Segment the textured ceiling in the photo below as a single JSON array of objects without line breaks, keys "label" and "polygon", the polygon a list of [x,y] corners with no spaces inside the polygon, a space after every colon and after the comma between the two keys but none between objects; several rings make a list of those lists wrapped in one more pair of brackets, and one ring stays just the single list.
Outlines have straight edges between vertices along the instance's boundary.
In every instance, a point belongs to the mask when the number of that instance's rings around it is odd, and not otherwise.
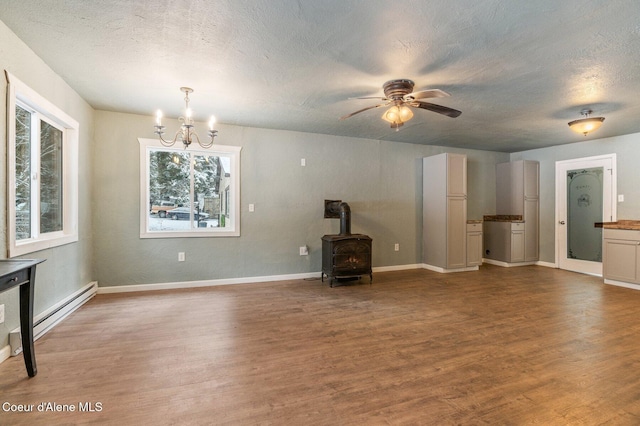
[{"label": "textured ceiling", "polygon": [[[445,1],[365,0],[125,0],[97,1],[3,0],[0,19],[96,109],[147,114],[152,126],[154,110],[161,107],[166,115],[177,117],[183,104],[179,86],[194,87],[191,104],[197,120],[204,122],[212,112],[221,123],[415,143],[510,152],[586,140],[568,129],[567,122],[578,118],[585,107],[606,118],[603,127],[586,139],[640,132],[640,3],[636,0],[459,0]],[[341,122],[338,117],[376,103],[372,100],[356,100],[349,97],[381,95],[383,82],[398,78],[413,79],[417,90],[439,87],[453,96],[432,101],[464,112],[454,119],[420,109],[398,133],[380,119],[381,109],[367,111]]]}]

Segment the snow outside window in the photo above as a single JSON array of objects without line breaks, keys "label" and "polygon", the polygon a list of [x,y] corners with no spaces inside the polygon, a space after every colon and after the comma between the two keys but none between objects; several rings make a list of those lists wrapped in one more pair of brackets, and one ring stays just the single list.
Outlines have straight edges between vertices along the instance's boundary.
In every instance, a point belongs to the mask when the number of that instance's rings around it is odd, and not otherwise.
[{"label": "snow outside window", "polygon": [[9,258],[69,243],[78,241],[78,134],[79,126],[77,122],[5,70],[8,83],[8,137],[7,141],[8,165],[7,171],[8,193],[8,246]]},{"label": "snow outside window", "polygon": [[139,138],[141,165],[140,238],[193,237],[219,237],[240,235],[239,205],[240,181],[240,147],[215,145],[209,149],[187,148],[169,148],[162,146],[158,140]]}]

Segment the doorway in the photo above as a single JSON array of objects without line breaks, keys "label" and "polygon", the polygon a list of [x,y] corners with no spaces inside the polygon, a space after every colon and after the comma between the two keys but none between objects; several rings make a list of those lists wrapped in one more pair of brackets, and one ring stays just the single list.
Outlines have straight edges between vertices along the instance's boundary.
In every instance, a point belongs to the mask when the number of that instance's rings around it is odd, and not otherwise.
[{"label": "doorway", "polygon": [[559,268],[572,271],[602,276],[602,228],[593,226],[598,222],[616,221],[616,203],[614,197],[616,193],[616,154],[604,155],[556,162],[556,259]]}]

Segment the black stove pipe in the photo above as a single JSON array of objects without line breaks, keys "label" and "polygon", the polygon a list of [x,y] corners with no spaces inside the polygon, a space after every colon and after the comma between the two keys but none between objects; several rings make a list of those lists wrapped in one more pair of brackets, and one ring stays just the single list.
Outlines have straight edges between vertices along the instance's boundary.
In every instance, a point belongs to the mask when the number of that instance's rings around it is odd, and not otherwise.
[{"label": "black stove pipe", "polygon": [[340,212],[340,235],[351,235],[351,213],[350,206],[346,202],[342,202],[339,206]]},{"label": "black stove pipe", "polygon": [[334,202],[329,202],[326,206],[326,210],[332,214],[339,215],[340,219],[340,235],[351,235],[351,213],[350,206],[345,202],[336,201]]}]

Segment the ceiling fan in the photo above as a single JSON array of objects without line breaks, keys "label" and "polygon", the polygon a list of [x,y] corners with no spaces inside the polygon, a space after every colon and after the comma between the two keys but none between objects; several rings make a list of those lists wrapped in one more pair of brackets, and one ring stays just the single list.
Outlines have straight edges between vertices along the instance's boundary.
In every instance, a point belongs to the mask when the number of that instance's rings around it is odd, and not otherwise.
[{"label": "ceiling fan", "polygon": [[406,79],[388,80],[383,86],[385,97],[360,97],[354,99],[379,99],[385,102],[380,104],[367,107],[341,117],[340,120],[344,120],[357,114],[371,109],[390,106],[381,117],[390,124],[390,128],[395,128],[397,132],[402,125],[413,117],[413,113],[410,108],[420,108],[448,116],[454,118],[460,115],[461,111],[428,102],[422,101],[419,99],[446,97],[451,95],[439,89],[430,89],[414,92],[413,93],[414,81]]}]

